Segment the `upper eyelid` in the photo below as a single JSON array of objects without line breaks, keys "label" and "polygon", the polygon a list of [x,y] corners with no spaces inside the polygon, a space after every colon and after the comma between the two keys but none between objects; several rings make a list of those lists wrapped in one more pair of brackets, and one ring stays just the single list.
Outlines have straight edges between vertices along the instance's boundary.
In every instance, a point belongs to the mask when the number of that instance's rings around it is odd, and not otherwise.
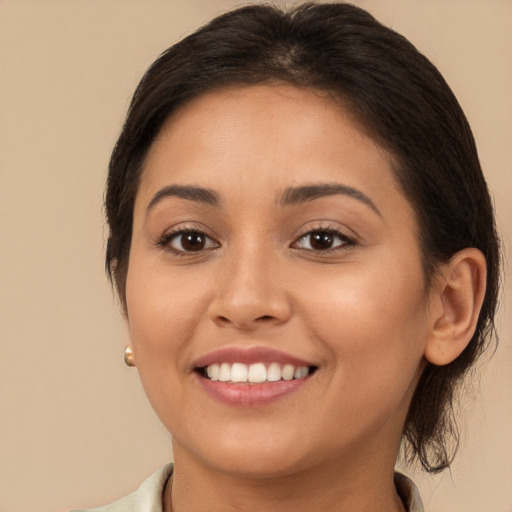
[{"label": "upper eyelid", "polygon": [[304,238],[306,236],[316,233],[327,233],[336,236],[340,237],[342,239],[346,239],[351,240],[355,238],[346,234],[339,230],[335,229],[326,229],[322,228],[320,229],[312,229],[307,231],[298,237],[298,239]]},{"label": "upper eyelid", "polygon": [[178,229],[165,231],[160,238],[163,239],[171,239],[174,237],[188,233],[195,233],[203,235],[208,238],[218,243],[215,237],[203,230],[195,228],[176,228]]},{"label": "upper eyelid", "polygon": [[192,232],[204,234],[210,238],[215,239],[217,238],[215,234],[213,234],[212,230],[205,226],[204,224],[196,222],[179,222],[179,223],[164,230],[160,237],[161,238],[178,234],[183,233]]},{"label": "upper eyelid", "polygon": [[295,234],[295,240],[297,240],[303,236],[313,232],[324,231],[337,234],[345,238],[355,241],[359,240],[359,235],[355,231],[351,229],[346,226],[340,226],[337,222],[336,224],[331,221],[311,221],[306,223],[297,230]]},{"label": "upper eyelid", "polygon": [[298,237],[292,242],[291,247],[297,244],[309,235],[320,232],[328,233],[338,237],[344,243],[340,245],[353,245],[357,243],[356,237],[346,235],[338,230],[330,229],[313,229],[307,231],[303,234]]},{"label": "upper eyelid", "polygon": [[[189,226],[178,225],[173,227],[166,230],[161,234],[155,237],[153,244],[158,247],[163,249],[170,247],[171,241],[183,234],[190,233],[197,233],[202,235],[206,237],[220,247],[220,243],[215,236],[213,236],[204,229],[203,229],[189,225]],[[186,255],[186,251],[174,251],[182,253]]]}]

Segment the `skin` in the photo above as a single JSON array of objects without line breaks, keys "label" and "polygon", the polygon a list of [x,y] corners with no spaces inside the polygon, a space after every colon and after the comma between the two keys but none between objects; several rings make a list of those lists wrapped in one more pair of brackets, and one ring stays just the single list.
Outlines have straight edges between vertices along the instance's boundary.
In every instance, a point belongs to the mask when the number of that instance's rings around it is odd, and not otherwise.
[{"label": "skin", "polygon": [[[392,483],[393,471],[405,417],[443,306],[438,288],[426,290],[420,255],[415,215],[393,176],[391,157],[363,133],[342,105],[326,94],[285,84],[225,89],[203,95],[184,106],[168,120],[148,153],[136,201],[126,289],[127,320],[136,364],[150,402],[173,438],[175,473],[166,491],[165,509],[177,512],[207,510],[282,511],[398,511],[404,509]],[[202,387],[192,364],[200,357],[222,347],[272,347],[316,365],[317,370],[297,391],[265,405],[238,407],[215,400]],[[283,205],[283,192],[292,187],[338,183],[361,194],[336,193]],[[177,185],[201,187],[215,192],[220,204],[162,194],[164,188]],[[179,229],[204,231],[207,242],[203,250],[185,252],[180,236],[161,238]],[[312,249],[310,232],[335,230],[332,249]]]}]

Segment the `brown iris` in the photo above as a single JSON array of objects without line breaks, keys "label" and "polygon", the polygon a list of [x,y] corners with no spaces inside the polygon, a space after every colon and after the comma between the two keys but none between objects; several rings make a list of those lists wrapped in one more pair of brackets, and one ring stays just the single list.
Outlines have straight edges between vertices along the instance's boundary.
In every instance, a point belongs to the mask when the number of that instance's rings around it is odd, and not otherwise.
[{"label": "brown iris", "polygon": [[319,231],[309,235],[310,237],[310,244],[313,249],[319,250],[323,250],[330,249],[333,245],[334,240],[334,236],[332,233],[325,231]]},{"label": "brown iris", "polygon": [[181,245],[185,251],[199,251],[204,249],[206,242],[206,238],[203,234],[195,232],[190,232],[188,233],[183,233],[181,236]]}]

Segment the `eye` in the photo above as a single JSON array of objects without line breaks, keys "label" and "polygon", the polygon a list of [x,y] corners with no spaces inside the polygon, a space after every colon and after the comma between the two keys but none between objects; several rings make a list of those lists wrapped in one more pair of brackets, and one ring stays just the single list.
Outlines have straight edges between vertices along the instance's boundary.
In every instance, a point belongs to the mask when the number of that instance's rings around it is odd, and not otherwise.
[{"label": "eye", "polygon": [[169,249],[176,253],[185,253],[198,252],[219,247],[219,244],[203,232],[195,230],[182,230],[166,234],[159,243],[159,245]]},{"label": "eye", "polygon": [[342,234],[335,230],[326,230],[323,229],[311,231],[301,236],[293,245],[294,248],[316,251],[326,251],[333,250],[347,246],[354,245],[354,240]]}]

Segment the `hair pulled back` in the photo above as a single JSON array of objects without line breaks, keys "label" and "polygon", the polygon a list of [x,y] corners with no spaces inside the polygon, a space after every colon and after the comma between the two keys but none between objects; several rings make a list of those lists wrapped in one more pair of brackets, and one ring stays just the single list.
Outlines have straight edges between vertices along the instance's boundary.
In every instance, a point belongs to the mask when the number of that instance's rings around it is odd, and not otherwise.
[{"label": "hair pulled back", "polygon": [[493,330],[499,278],[499,246],[491,200],[480,166],[475,144],[468,122],[454,95],[436,68],[403,37],[378,22],[364,10],[345,3],[304,4],[287,11],[268,5],[246,6],[224,14],[168,49],[149,68],[136,90],[121,134],[111,157],[105,202],[109,233],[106,255],[106,269],[125,307],[125,285],[131,240],[134,203],[146,154],[166,119],[180,106],[203,93],[226,86],[247,85],[276,80],[327,91],[338,97],[357,119],[362,129],[394,157],[396,177],[416,213],[425,274],[428,285],[437,267],[463,248],[474,247],[482,251],[488,263],[487,290],[475,333],[465,351],[453,362],[444,366],[427,364],[413,397],[403,434],[408,458],[416,456],[428,472],[440,471],[450,464],[458,445],[458,434],[453,413],[453,404],[456,388],[486,346],[486,341]]}]

